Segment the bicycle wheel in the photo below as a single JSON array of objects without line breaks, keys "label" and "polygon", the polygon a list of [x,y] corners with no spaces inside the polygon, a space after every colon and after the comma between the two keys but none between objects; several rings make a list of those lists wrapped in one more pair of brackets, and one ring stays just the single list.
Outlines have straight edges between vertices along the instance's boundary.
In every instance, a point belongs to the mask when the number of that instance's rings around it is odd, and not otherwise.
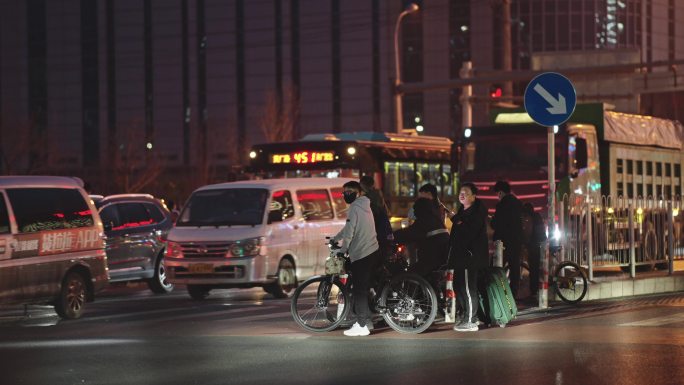
[{"label": "bicycle wheel", "polygon": [[415,334],[423,332],[433,323],[436,316],[438,306],[437,297],[433,288],[425,279],[415,274],[405,273],[392,278],[384,287],[380,299],[380,306],[384,310],[382,314],[385,321],[392,329],[400,333]]},{"label": "bicycle wheel", "polygon": [[556,270],[554,276],[554,290],[561,300],[569,304],[575,304],[582,300],[586,294],[588,289],[588,280],[585,273],[578,265],[573,262],[566,261],[561,263]]},{"label": "bicycle wheel", "polygon": [[294,292],[291,302],[291,313],[296,323],[303,328],[309,331],[316,332],[326,332],[335,329],[345,318],[349,310],[349,297],[342,284],[331,276],[318,276],[310,279],[301,284]]}]

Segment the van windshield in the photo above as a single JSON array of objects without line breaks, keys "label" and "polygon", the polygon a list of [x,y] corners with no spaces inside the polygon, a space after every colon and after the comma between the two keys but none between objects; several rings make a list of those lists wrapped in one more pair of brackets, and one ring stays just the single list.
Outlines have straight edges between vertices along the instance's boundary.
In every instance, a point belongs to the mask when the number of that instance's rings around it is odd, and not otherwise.
[{"label": "van windshield", "polygon": [[193,194],[184,208],[175,226],[222,226],[257,225],[263,223],[265,206],[268,198],[268,190],[251,188],[235,188],[231,189],[217,189],[200,191]]}]

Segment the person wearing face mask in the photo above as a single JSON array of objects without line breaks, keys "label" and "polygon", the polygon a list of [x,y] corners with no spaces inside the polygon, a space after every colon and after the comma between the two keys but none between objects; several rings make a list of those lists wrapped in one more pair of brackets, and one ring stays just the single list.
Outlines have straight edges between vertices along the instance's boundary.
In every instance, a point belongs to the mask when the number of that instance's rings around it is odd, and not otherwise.
[{"label": "person wearing face mask", "polygon": [[471,183],[462,183],[459,194],[459,201],[462,205],[455,215],[451,218],[452,223],[448,266],[455,270],[454,279],[458,285],[456,290],[458,303],[463,307],[464,315],[461,321],[453,327],[456,332],[478,331],[478,324],[477,311],[479,302],[477,280],[479,270],[486,268],[489,260],[487,230],[487,208],[476,196],[478,191],[475,185]]},{"label": "person wearing face mask", "polygon": [[369,326],[371,326],[371,313],[368,303],[368,294],[373,271],[381,260],[370,199],[365,194],[360,184],[354,180],[343,184],[343,198],[350,206],[348,210],[346,223],[342,229],[333,239],[341,242],[341,253],[348,253],[351,263],[352,294],[354,299],[353,315],[356,319],[352,327],[343,333],[347,336],[366,336],[370,334]]}]

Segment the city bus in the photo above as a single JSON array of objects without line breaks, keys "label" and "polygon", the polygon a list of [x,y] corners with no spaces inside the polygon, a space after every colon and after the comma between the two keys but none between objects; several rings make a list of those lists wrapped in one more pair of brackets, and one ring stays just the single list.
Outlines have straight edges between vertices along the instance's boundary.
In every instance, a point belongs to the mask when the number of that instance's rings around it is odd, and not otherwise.
[{"label": "city bus", "polygon": [[453,142],[449,138],[423,135],[380,132],[355,132],[357,133],[310,134],[297,141],[271,143],[254,145],[250,152],[250,171],[258,178],[307,177],[349,177],[357,179],[364,175],[373,175],[375,187],[382,190],[394,221],[406,217],[409,209],[417,197],[418,189],[426,183],[434,184],[437,188],[440,200],[449,208],[456,208],[458,173],[452,163],[451,155]]}]

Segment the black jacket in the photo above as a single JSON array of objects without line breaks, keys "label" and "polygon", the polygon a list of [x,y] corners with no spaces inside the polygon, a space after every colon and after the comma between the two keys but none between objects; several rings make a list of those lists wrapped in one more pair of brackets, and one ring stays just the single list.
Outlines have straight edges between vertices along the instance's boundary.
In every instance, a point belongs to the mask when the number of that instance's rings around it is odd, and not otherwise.
[{"label": "black jacket", "polygon": [[446,232],[429,236],[427,234],[439,229],[445,229],[440,210],[435,201],[425,198],[418,198],[414,205],[414,212],[416,219],[411,225],[406,228],[394,231],[394,236],[396,242],[403,243],[416,243],[418,258],[418,262],[427,266],[421,268],[419,273],[420,275],[437,269],[441,266],[446,263],[449,243],[449,237]]},{"label": "black jacket", "polygon": [[547,238],[545,229],[545,225],[544,221],[539,213],[535,212],[532,215],[531,223],[532,227],[532,232],[531,237],[528,243],[538,244],[542,242],[546,241]]},{"label": "black jacket", "polygon": [[518,198],[510,194],[508,194],[497,203],[495,213],[491,221],[491,225],[494,231],[493,240],[503,240],[504,246],[516,244],[520,245],[523,241],[522,214],[522,204]]},{"label": "black jacket", "polygon": [[467,209],[461,208],[451,219],[453,223],[451,231],[450,240],[449,267],[457,269],[481,269],[489,266],[489,255],[487,231],[487,209],[480,199],[476,199],[472,206]]}]

